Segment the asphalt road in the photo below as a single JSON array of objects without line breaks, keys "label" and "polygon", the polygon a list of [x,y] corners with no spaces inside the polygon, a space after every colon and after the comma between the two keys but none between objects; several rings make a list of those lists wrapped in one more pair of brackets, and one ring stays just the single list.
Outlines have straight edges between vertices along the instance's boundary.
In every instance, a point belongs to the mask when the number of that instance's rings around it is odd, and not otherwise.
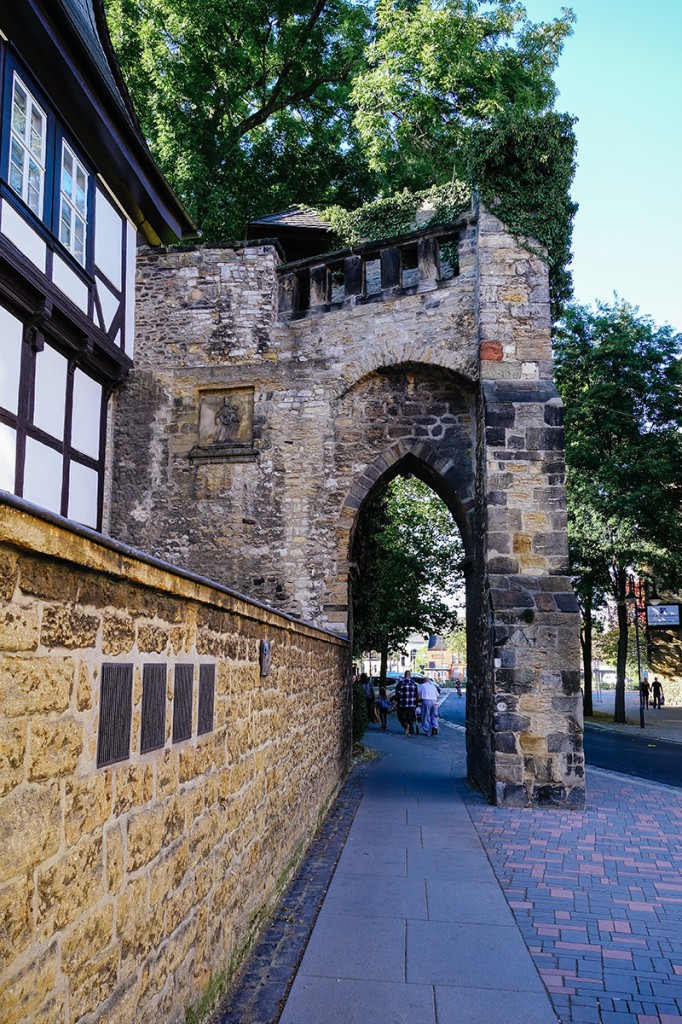
[{"label": "asphalt road", "polygon": [[[682,745],[661,740],[656,740],[647,735],[646,728],[641,734],[625,735],[586,724],[584,741],[586,760],[588,764],[644,779],[682,788]],[[465,725],[465,698],[459,698],[454,694],[449,694],[439,708],[440,718],[458,725]]]}]

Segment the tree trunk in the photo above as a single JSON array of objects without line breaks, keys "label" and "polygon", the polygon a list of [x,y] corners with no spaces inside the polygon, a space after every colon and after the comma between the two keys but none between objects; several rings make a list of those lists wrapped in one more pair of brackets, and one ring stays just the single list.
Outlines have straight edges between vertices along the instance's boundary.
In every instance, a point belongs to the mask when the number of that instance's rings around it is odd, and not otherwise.
[{"label": "tree trunk", "polygon": [[379,686],[381,687],[386,686],[387,667],[388,657],[388,643],[382,643],[380,654],[380,673]]},{"label": "tree trunk", "polygon": [[583,708],[584,716],[589,717],[593,716],[592,675],[592,648],[593,627],[592,606],[591,601],[586,601],[583,608],[583,627],[581,633],[581,643],[583,656],[584,682]]},{"label": "tree trunk", "polygon": [[619,571],[618,577],[617,617],[619,634],[618,639],[617,670],[614,719],[614,723],[626,723],[625,708],[625,676],[628,648],[628,625],[627,606],[625,602],[625,573]]}]

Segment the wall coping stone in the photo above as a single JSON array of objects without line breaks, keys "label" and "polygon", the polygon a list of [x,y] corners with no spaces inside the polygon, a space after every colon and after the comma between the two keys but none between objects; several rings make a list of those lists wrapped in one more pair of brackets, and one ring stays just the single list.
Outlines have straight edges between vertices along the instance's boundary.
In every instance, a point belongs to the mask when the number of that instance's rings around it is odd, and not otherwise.
[{"label": "wall coping stone", "polygon": [[218,606],[259,622],[284,628],[294,624],[298,633],[323,638],[334,645],[345,646],[348,638],[272,608],[207,578],[178,567],[66,518],[47,511],[23,499],[3,491],[0,495],[0,540],[33,553],[72,563],[91,570],[105,573],[185,599]]}]

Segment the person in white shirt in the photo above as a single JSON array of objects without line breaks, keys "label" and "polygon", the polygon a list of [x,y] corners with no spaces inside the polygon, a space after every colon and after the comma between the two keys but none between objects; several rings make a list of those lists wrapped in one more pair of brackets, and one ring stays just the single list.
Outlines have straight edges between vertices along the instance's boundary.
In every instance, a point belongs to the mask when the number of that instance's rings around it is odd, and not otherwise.
[{"label": "person in white shirt", "polygon": [[425,679],[418,687],[421,700],[421,724],[424,735],[430,736],[438,734],[438,703],[439,689],[432,679]]}]

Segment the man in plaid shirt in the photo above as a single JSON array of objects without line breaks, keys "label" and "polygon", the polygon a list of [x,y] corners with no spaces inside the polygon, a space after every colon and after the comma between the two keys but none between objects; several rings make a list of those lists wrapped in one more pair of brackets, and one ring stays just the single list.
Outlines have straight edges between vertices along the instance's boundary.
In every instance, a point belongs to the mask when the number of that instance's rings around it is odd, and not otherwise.
[{"label": "man in plaid shirt", "polygon": [[404,676],[398,683],[395,690],[395,699],[398,718],[404,729],[405,735],[414,734],[416,719],[416,708],[419,694],[417,684],[412,680],[410,670],[406,670]]}]

